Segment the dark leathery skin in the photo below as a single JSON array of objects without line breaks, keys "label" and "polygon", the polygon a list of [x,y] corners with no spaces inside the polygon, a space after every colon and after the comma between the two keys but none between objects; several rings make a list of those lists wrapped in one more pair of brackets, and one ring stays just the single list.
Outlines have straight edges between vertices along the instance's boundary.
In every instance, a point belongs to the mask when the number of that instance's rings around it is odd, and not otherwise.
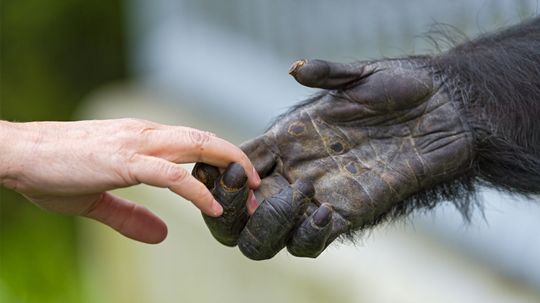
[{"label": "dark leathery skin", "polygon": [[332,229],[331,223],[333,210],[330,205],[324,204],[311,213],[311,214],[293,233],[287,248],[290,253],[296,256],[301,256],[316,257],[325,249]]},{"label": "dark leathery skin", "polygon": [[[241,145],[263,179],[261,189],[255,192],[259,201],[273,201],[266,206],[261,205],[247,223],[250,231],[260,231],[251,236],[241,235],[239,242],[247,256],[254,259],[263,259],[273,256],[285,243],[292,255],[315,258],[339,235],[371,224],[409,196],[440,183],[457,177],[468,169],[473,159],[472,134],[462,115],[462,104],[450,99],[443,86],[444,80],[431,70],[429,57],[412,58],[343,64],[316,60],[304,60],[294,63],[290,72],[299,83],[328,90],[309,102],[302,104],[279,118],[266,133]],[[310,182],[315,190],[315,195],[299,215],[291,194],[275,194],[299,180]],[[274,209],[269,208],[274,203],[279,206]],[[280,197],[276,201],[270,197]]]},{"label": "dark leathery skin", "polygon": [[[241,146],[255,164],[259,158],[276,158],[274,171],[291,182],[301,178],[310,179],[316,190],[315,200],[332,204],[334,210],[357,227],[373,219],[413,193],[456,176],[467,168],[472,157],[472,136],[462,118],[455,102],[449,100],[447,93],[441,89],[441,84],[434,81],[429,69],[423,67],[421,58],[419,62],[408,60],[394,60],[370,63],[357,71],[370,75],[361,79],[358,84],[346,89],[330,91],[314,102],[299,108],[281,118],[265,135]],[[300,76],[302,68],[308,66],[307,62],[295,73]],[[262,149],[253,147],[264,144],[270,148]]]},{"label": "dark leathery skin", "polygon": [[239,164],[235,163],[228,166],[223,175],[219,175],[219,171],[216,167],[198,162],[193,170],[193,175],[204,182],[211,191],[215,199],[220,202],[223,208],[223,214],[219,217],[213,217],[203,214],[204,220],[216,240],[227,246],[236,246],[239,236],[247,221],[248,217],[247,210],[245,204],[248,197],[249,189],[247,185],[247,178],[243,168]]},{"label": "dark leathery skin", "polygon": [[271,258],[285,246],[289,233],[297,223],[298,219],[302,214],[314,193],[311,183],[298,180],[294,185],[283,188],[278,194],[264,200],[259,206],[246,225],[240,236],[239,247],[242,253],[249,258],[255,260],[262,260]]}]

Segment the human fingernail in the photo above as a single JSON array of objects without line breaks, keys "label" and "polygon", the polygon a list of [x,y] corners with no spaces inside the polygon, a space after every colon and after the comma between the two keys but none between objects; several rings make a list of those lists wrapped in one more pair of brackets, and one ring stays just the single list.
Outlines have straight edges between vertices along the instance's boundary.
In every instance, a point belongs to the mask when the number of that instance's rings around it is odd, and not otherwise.
[{"label": "human fingernail", "polygon": [[252,212],[254,212],[259,205],[259,204],[253,192],[254,191],[250,191],[248,201],[247,200],[247,205],[248,209]]},{"label": "human fingernail", "polygon": [[253,168],[253,175],[255,179],[254,179],[257,184],[260,184],[261,180],[260,177],[257,172],[255,168]]},{"label": "human fingernail", "polygon": [[223,208],[220,203],[215,200],[214,199],[211,209],[212,213],[215,217],[219,217],[223,212]]}]

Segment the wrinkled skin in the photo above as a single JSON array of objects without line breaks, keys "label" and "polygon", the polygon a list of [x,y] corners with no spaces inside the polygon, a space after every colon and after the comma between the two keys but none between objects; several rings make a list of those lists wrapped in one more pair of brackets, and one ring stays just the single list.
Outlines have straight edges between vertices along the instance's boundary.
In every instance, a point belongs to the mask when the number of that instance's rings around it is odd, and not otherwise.
[{"label": "wrinkled skin", "polygon": [[[471,131],[463,119],[460,103],[451,100],[443,88],[441,79],[430,69],[428,57],[339,64],[316,60],[294,62],[290,72],[299,83],[311,87],[326,89],[324,93],[284,114],[265,134],[243,144],[242,148],[253,162],[263,181],[256,193],[260,205],[250,218],[244,210],[242,216],[232,216],[229,212],[219,219],[205,218],[214,236],[230,229],[233,221],[237,224],[234,231],[227,236],[233,239],[228,245],[238,244],[241,251],[249,258],[258,260],[271,258],[285,246],[295,256],[316,257],[339,235],[370,225],[409,196],[442,182],[455,178],[468,169],[473,158]],[[217,192],[220,183],[214,183],[213,192],[217,200],[227,205],[233,200]],[[197,165],[193,175],[203,175],[212,168],[206,165]],[[245,208],[246,194],[233,202],[240,210]],[[234,185],[236,191],[245,190],[245,181]],[[223,178],[216,171],[212,180]],[[243,175],[242,169],[235,169],[237,175]],[[224,174],[234,175],[229,168]]]}]

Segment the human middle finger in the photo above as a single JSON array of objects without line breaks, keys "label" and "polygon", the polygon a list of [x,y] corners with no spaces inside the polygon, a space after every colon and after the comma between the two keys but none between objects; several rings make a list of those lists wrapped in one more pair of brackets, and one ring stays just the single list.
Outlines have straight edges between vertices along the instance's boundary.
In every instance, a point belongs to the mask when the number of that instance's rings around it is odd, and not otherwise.
[{"label": "human middle finger", "polygon": [[233,162],[239,163],[244,169],[248,178],[250,188],[256,188],[260,184],[260,180],[250,160],[240,148],[231,143],[208,132],[186,127],[164,127],[148,133],[147,138],[148,145],[142,149],[151,155],[163,158],[172,162],[181,163],[202,162],[223,168]]}]

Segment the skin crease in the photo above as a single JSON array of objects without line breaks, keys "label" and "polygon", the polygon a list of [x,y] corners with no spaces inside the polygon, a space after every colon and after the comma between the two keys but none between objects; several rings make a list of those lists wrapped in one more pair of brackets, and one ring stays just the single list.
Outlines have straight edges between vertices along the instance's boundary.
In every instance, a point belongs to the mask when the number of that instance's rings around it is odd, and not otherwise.
[{"label": "skin crease", "polygon": [[164,240],[167,234],[167,227],[161,219],[144,207],[111,194],[106,191],[143,183],[152,186],[167,188],[190,201],[208,216],[219,216],[223,211],[206,187],[177,164],[195,162],[204,162],[222,168],[233,162],[238,162],[244,169],[248,177],[249,188],[253,189],[258,187],[260,180],[250,161],[238,147],[210,133],[186,127],[165,125],[143,120],[129,119],[67,122],[44,122],[12,123],[0,120],[0,139],[3,144],[0,148],[0,179],[2,186],[15,190],[43,209],[62,214],[83,216],[97,220],[111,227],[127,237],[146,243],[158,243]]}]

